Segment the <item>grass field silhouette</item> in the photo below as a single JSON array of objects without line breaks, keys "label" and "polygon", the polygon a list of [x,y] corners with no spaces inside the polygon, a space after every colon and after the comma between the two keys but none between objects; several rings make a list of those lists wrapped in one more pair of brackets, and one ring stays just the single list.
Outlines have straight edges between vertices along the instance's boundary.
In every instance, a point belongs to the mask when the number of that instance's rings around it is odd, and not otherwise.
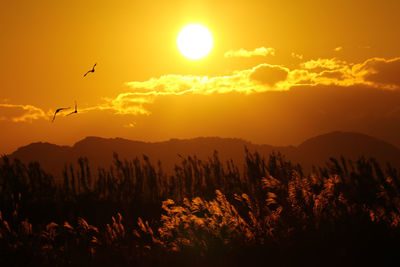
[{"label": "grass field silhouette", "polygon": [[324,166],[315,167],[313,174],[305,175],[300,165],[293,165],[278,153],[271,154],[268,158],[246,151],[245,166],[236,166],[232,161],[221,162],[216,151],[206,162],[193,157],[182,157],[181,162],[176,165],[174,175],[168,175],[162,172],[162,164],[152,165],[148,157],[131,161],[121,160],[115,153],[113,166],[108,169],[90,170],[87,158],[79,158],[79,169],[65,165],[62,183],[56,183],[51,175],[46,174],[37,163],[26,164],[3,157],[0,164],[0,197],[1,205],[0,236],[1,266],[25,265],[46,266],[82,265],[107,266],[228,266],[261,265],[295,266],[302,265],[353,265],[376,263],[382,265],[396,259],[400,237],[400,183],[398,171],[388,164],[384,168],[373,159],[361,158],[354,162],[344,159],[332,159]]}]

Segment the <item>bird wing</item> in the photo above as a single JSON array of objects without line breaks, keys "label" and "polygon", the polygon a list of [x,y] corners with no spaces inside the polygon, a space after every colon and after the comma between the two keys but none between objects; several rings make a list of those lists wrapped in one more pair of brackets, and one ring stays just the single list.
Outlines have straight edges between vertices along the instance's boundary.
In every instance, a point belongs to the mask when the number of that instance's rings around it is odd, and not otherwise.
[{"label": "bird wing", "polygon": [[63,110],[69,109],[72,107],[66,107],[64,108],[59,108],[55,111],[52,121],[53,123],[55,119],[57,113]]},{"label": "bird wing", "polygon": [[57,112],[57,110],[54,114],[52,121],[53,122],[54,122]]},{"label": "bird wing", "polygon": [[91,71],[87,71],[83,76],[84,77]]},{"label": "bird wing", "polygon": [[72,114],[77,113],[77,103],[75,100],[75,110],[72,112],[66,115],[67,116],[71,115]]}]

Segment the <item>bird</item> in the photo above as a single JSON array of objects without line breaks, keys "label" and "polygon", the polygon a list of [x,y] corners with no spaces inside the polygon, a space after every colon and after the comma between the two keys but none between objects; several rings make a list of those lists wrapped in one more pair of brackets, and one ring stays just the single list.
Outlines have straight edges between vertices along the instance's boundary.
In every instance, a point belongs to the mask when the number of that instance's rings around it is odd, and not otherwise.
[{"label": "bird", "polygon": [[53,117],[52,122],[54,122],[57,112],[58,113],[63,110],[69,109],[72,107],[68,107],[66,108],[58,108],[55,112]]},{"label": "bird", "polygon": [[95,71],[95,65],[96,67],[97,63],[95,63],[91,70],[87,71],[83,76],[84,78],[88,73],[92,72],[93,74]]},{"label": "bird", "polygon": [[75,110],[72,112],[66,115],[67,116],[71,115],[75,113],[78,113],[77,108],[77,103],[75,100]]}]

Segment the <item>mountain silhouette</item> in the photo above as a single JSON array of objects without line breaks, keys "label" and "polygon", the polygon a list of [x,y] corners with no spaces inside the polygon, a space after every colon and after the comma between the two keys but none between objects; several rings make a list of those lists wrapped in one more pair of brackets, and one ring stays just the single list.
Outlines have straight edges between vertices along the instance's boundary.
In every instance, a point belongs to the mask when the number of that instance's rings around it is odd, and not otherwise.
[{"label": "mountain silhouette", "polygon": [[219,158],[224,162],[232,159],[234,163],[242,165],[245,160],[245,147],[252,152],[256,151],[267,158],[272,152],[279,152],[294,163],[300,163],[306,171],[310,171],[313,165],[320,166],[327,162],[330,157],[338,157],[343,156],[347,159],[355,160],[361,156],[372,157],[383,163],[390,162],[393,166],[400,167],[400,151],[397,147],[379,139],[358,133],[344,132],[332,132],[308,139],[298,146],[277,146],[253,144],[243,139],[211,137],[202,137],[191,139],[173,139],[162,142],[149,142],[135,141],[119,138],[113,138],[87,137],[71,146],[62,146],[46,143],[33,143],[18,149],[8,156],[12,158],[16,158],[25,163],[35,161],[39,162],[44,170],[59,178],[66,163],[75,165],[79,157],[88,157],[91,168],[95,171],[98,167],[109,168],[113,161],[113,154],[117,153],[120,159],[128,159],[141,158],[145,154],[154,165],[161,161],[163,170],[171,173],[174,169],[175,164],[181,161],[180,157],[195,156],[203,161],[213,156],[214,151],[218,152]]},{"label": "mountain silhouette", "polygon": [[398,166],[400,165],[400,150],[392,144],[364,134],[344,132],[332,132],[311,138],[305,141],[297,147],[299,153],[294,160],[302,161],[300,157],[304,157],[307,159],[303,163],[312,163],[318,165],[323,164],[327,159],[327,157],[333,157],[337,158],[343,155],[345,158],[356,159],[362,156],[369,158],[371,157],[383,162],[389,162]]}]

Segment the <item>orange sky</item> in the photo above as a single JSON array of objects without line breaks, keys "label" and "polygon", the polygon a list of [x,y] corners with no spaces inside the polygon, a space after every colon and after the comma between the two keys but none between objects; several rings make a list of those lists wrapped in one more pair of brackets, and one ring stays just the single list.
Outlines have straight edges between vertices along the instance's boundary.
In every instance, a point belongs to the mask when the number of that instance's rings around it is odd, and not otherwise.
[{"label": "orange sky", "polygon": [[[399,20],[400,0],[306,1],[219,1],[177,0],[129,1],[7,1],[1,3],[0,28],[0,127],[1,132],[0,153],[8,153],[35,140],[70,145],[88,135],[125,138],[152,141],[203,136],[240,137],[253,142],[279,145],[296,144],[311,136],[335,130],[357,131],[376,136],[400,146],[400,49]],[[179,53],[176,46],[176,38],[181,28],[191,22],[201,23],[209,28],[214,38],[214,48],[206,58],[196,61],[188,60]],[[73,116],[59,116],[54,123],[48,122],[56,108],[71,105],[77,100],[81,112]],[[95,73],[81,77],[95,62],[99,63]],[[253,51],[266,51],[260,54]]]}]

